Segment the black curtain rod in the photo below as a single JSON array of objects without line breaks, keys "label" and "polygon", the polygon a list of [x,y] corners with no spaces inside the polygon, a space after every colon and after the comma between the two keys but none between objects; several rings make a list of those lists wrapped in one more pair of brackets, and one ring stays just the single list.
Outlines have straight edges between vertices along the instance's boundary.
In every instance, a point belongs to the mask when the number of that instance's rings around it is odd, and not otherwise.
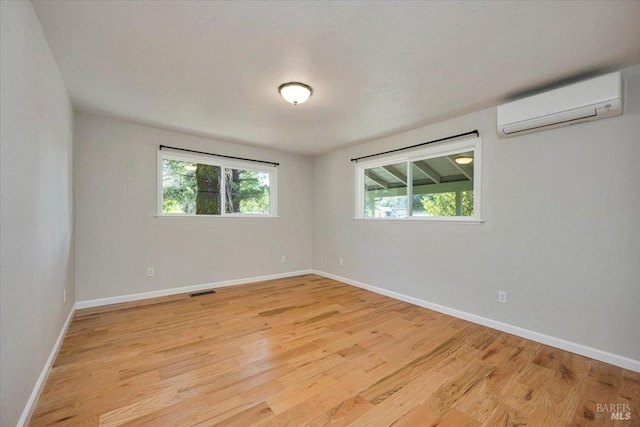
[{"label": "black curtain rod", "polygon": [[187,149],[175,147],[160,145],[160,151],[164,148],[195,153],[214,156],[219,157],[240,160],[253,162],[273,165],[278,167],[280,163],[267,161],[245,158],[237,157],[225,155],[216,154]]},{"label": "black curtain rod", "polygon": [[457,138],[474,134],[479,137],[479,133],[477,129],[469,132],[439,139],[417,144],[410,146],[378,153],[360,157],[351,159],[352,162],[367,158],[378,156],[414,148],[429,144],[435,143]]}]

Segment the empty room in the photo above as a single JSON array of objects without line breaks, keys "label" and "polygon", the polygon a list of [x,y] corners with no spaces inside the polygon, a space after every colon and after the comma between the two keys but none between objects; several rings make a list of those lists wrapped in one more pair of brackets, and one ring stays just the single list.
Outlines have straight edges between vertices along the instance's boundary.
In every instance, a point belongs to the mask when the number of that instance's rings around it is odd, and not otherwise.
[{"label": "empty room", "polygon": [[1,79],[0,224],[0,427],[8,426],[585,426],[640,426],[640,1],[200,1],[0,0]]}]

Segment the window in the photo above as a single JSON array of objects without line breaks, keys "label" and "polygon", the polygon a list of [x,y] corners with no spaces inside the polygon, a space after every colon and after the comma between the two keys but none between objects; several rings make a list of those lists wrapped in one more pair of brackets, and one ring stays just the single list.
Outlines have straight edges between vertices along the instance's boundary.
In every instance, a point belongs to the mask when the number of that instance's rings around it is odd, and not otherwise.
[{"label": "window", "polygon": [[276,167],[272,166],[193,154],[178,154],[160,150],[158,154],[158,215],[168,216],[276,216]]},{"label": "window", "polygon": [[356,163],[356,218],[371,219],[390,219],[480,222],[480,137],[469,140],[438,144],[416,151]]}]

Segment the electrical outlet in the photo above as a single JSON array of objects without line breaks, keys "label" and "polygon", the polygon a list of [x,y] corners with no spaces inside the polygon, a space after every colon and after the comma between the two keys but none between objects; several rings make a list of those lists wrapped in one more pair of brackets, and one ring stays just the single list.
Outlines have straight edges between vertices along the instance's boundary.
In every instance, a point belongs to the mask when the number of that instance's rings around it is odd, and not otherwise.
[{"label": "electrical outlet", "polygon": [[148,270],[148,277],[150,277],[154,276],[154,269],[153,267],[149,267]]},{"label": "electrical outlet", "polygon": [[498,294],[498,302],[506,304],[507,302],[507,292],[505,291],[499,291]]},{"label": "electrical outlet", "polygon": [[281,258],[281,262],[284,263],[286,262],[286,257],[283,255]]},{"label": "electrical outlet", "polygon": [[66,289],[63,289],[63,303],[66,303],[67,301]]},{"label": "electrical outlet", "polygon": [[339,265],[342,266],[344,265],[344,261],[343,258],[340,258],[339,261]]}]

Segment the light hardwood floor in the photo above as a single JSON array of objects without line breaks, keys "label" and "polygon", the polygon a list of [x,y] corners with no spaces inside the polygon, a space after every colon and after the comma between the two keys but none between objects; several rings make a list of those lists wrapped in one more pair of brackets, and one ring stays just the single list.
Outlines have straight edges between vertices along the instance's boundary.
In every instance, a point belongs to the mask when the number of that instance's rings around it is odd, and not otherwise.
[{"label": "light hardwood floor", "polygon": [[[31,419],[31,425],[108,426],[183,426],[202,425],[251,426],[301,425],[406,426],[636,426],[640,425],[640,374],[385,297],[318,276],[310,275],[215,290],[215,294],[191,298],[186,295],[77,311]],[[611,421],[609,412],[598,413],[597,404],[628,404],[632,411],[631,420]]]}]

